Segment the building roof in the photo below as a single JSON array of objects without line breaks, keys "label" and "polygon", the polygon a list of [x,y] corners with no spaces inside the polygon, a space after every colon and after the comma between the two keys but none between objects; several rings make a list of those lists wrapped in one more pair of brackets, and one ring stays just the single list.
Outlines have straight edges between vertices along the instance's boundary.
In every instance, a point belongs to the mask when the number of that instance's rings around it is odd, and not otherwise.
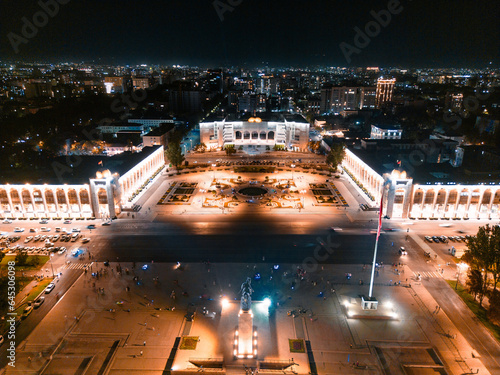
[{"label": "building roof", "polygon": [[[34,171],[28,176],[18,173],[10,174],[7,180],[0,181],[0,183],[21,184],[29,183],[34,185],[43,184],[52,184],[56,185],[71,184],[89,184],[89,179],[95,176],[96,172],[108,169],[113,173],[117,173],[123,175],[143,160],[155,152],[160,146],[154,146],[152,147],[144,147],[142,151],[138,153],[126,152],[110,157],[103,156],[83,155],[63,156],[48,160],[44,167]],[[98,164],[102,161],[102,165]]]},{"label": "building roof", "polygon": [[398,124],[380,123],[372,123],[371,126],[378,127],[376,128],[387,130],[401,130],[401,126]]},{"label": "building roof", "polygon": [[[225,119],[225,120],[229,122],[242,121],[248,121],[250,118],[255,117],[261,118],[262,121],[265,122],[273,121],[277,122],[292,121],[304,123],[308,123],[308,121],[300,115],[296,114],[280,113],[276,112],[259,112],[254,115],[250,113],[240,114],[228,114]],[[222,121],[222,119],[209,119],[209,121]]]},{"label": "building roof", "polygon": [[175,128],[175,125],[173,124],[164,124],[158,128],[153,129],[153,130],[148,133],[144,135],[144,137],[149,136],[161,136],[171,131]]},{"label": "building roof", "polygon": [[393,150],[381,149],[367,150],[350,147],[349,149],[365,163],[381,176],[386,173],[390,173],[395,169],[400,169],[405,171],[410,178],[413,178],[415,184],[441,184],[445,185],[449,183],[471,184],[488,183],[500,183],[500,168],[493,169],[479,165],[474,163],[475,167],[471,168],[467,162],[462,167],[454,167],[449,163],[427,163],[418,158],[425,157],[425,152],[421,152],[414,150]]}]

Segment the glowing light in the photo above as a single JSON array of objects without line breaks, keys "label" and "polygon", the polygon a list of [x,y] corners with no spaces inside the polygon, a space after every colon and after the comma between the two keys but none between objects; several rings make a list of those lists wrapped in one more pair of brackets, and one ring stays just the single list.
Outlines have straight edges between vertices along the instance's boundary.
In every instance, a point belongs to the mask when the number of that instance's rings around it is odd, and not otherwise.
[{"label": "glowing light", "polygon": [[258,117],[253,117],[249,118],[248,122],[253,123],[261,123],[262,121],[262,119]]},{"label": "glowing light", "polygon": [[269,298],[265,298],[263,301],[263,305],[267,308],[269,308],[271,305],[271,300]]},{"label": "glowing light", "polygon": [[223,308],[225,308],[229,306],[229,300],[227,298],[223,298],[221,302]]},{"label": "glowing light", "polygon": [[354,312],[349,310],[347,313],[348,316],[350,317],[354,316]]},{"label": "glowing light", "polygon": [[393,303],[391,301],[387,301],[385,304],[386,307],[390,309],[394,308],[393,307]]}]

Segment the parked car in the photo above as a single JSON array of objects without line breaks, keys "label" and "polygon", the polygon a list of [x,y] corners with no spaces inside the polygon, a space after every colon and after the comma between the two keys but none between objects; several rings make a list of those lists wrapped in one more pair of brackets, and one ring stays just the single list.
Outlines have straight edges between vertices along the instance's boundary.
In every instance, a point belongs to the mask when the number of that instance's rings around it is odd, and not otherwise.
[{"label": "parked car", "polygon": [[43,232],[50,232],[51,229],[47,227],[41,227],[40,231]]},{"label": "parked car", "polygon": [[64,222],[62,223],[67,224],[71,224],[72,222],[72,220],[64,220]]},{"label": "parked car", "polygon": [[407,255],[407,252],[404,247],[400,247],[399,251],[399,255]]},{"label": "parked car", "polygon": [[76,233],[74,232],[80,232],[82,231],[78,228],[73,228],[72,231],[72,232]]},{"label": "parked car", "polygon": [[24,232],[25,228],[16,227],[14,230],[14,232]]}]

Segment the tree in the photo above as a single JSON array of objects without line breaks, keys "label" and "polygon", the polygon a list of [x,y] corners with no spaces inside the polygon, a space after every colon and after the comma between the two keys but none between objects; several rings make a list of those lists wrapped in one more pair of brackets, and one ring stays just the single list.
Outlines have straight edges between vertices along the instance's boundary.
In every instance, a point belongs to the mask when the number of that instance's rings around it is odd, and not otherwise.
[{"label": "tree", "polygon": [[202,143],[199,144],[194,147],[194,150],[197,152],[203,153],[205,152],[207,148],[206,144],[202,142]]},{"label": "tree", "polygon": [[225,146],[225,151],[227,156],[231,156],[232,154],[236,153],[236,149],[235,149],[234,145],[229,145]]},{"label": "tree", "polygon": [[177,168],[181,165],[184,160],[184,156],[182,153],[181,147],[180,145],[180,141],[173,141],[175,142],[170,142],[167,149],[165,153],[166,158]]},{"label": "tree", "polygon": [[329,166],[335,170],[333,171],[337,171],[337,167],[341,164],[346,155],[345,148],[344,144],[333,144],[329,153],[326,158],[326,162]]},{"label": "tree", "polygon": [[17,266],[24,266],[27,264],[28,256],[26,251],[21,251],[23,252],[18,253],[15,258],[15,262]]},{"label": "tree", "polygon": [[35,267],[36,267],[40,264],[40,260],[38,256],[32,256],[29,262],[29,265]]},{"label": "tree", "polygon": [[498,227],[490,227],[488,224],[479,228],[476,236],[470,237],[466,242],[469,251],[465,258],[471,267],[476,270],[482,272],[484,290],[483,295],[488,291],[488,277],[491,272],[494,284],[493,290],[496,290],[496,283],[499,277],[500,269],[500,231]]},{"label": "tree", "polygon": [[321,145],[321,141],[310,141],[308,144],[309,149],[313,152],[316,152],[320,149]]},{"label": "tree", "polygon": [[479,270],[470,268],[468,272],[468,278],[466,282],[467,290],[473,295],[475,300],[479,295],[480,306],[484,295],[484,286],[481,272]]},{"label": "tree", "polygon": [[500,322],[500,291],[496,290],[494,290],[490,295],[489,300],[488,317],[492,320]]}]

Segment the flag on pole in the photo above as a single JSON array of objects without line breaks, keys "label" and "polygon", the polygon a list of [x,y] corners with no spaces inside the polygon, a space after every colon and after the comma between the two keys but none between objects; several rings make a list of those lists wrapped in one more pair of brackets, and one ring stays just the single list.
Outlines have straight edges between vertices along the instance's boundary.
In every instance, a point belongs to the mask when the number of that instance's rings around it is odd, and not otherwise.
[{"label": "flag on pole", "polygon": [[377,236],[377,241],[380,235],[382,225],[382,221],[383,203],[383,193],[382,191],[381,198],[380,206],[379,217],[378,225]]},{"label": "flag on pole", "polygon": [[103,161],[102,160],[97,164],[103,166]]}]

